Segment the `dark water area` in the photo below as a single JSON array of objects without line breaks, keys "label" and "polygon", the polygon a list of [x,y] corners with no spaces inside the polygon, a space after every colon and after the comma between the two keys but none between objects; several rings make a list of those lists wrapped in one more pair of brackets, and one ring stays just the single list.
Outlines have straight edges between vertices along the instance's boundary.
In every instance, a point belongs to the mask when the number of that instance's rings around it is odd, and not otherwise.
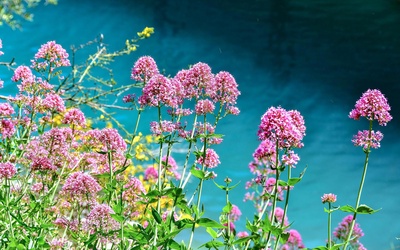
[{"label": "dark water area", "polygon": [[[284,109],[298,109],[305,118],[307,129],[304,148],[298,150],[301,160],[294,173],[299,174],[304,167],[308,166],[304,179],[292,191],[288,214],[293,227],[300,232],[307,248],[325,244],[326,234],[326,218],[320,198],[325,192],[338,194],[338,205],[354,205],[361,176],[364,157],[362,150],[353,146],[350,140],[357,130],[367,129],[367,121],[355,121],[348,118],[348,114],[362,93],[368,89],[377,88],[388,98],[394,119],[385,127],[373,127],[383,132],[384,137],[381,148],[372,152],[361,202],[382,210],[372,215],[360,215],[358,221],[365,234],[361,241],[367,249],[391,249],[400,246],[400,225],[398,218],[400,199],[399,133],[400,91],[400,2],[393,0],[371,1],[352,0],[344,1],[297,0],[203,1],[155,1],[106,0],[99,3],[86,0],[59,0],[59,6],[36,7],[34,23],[24,23],[23,31],[13,31],[5,26],[0,26],[0,36],[5,54],[0,59],[5,62],[14,56],[18,64],[29,64],[29,60],[43,43],[53,39],[68,49],[70,45],[84,43],[102,33],[111,48],[119,49],[126,40],[133,37],[146,26],[154,27],[156,33],[150,38],[139,43],[138,51],[116,62],[115,67],[116,78],[120,84],[129,83],[130,70],[135,60],[142,55],[151,55],[160,67],[173,76],[178,70],[200,61],[208,63],[216,73],[223,69],[234,75],[242,93],[237,103],[242,113],[237,117],[228,117],[220,122],[219,133],[225,134],[224,143],[217,148],[222,164],[217,170],[219,184],[227,176],[240,184],[231,196],[233,202],[245,212],[238,227],[244,229],[245,217],[252,219],[252,203],[242,203],[245,182],[252,177],[247,168],[254,150],[258,145],[256,134],[260,118],[269,107],[281,105]],[[214,184],[206,183],[204,202],[211,218],[217,219],[224,202],[224,194],[216,195]],[[5,91],[16,91],[9,80],[11,73],[0,68],[0,78],[5,81]],[[133,123],[134,115],[120,114],[120,122]],[[333,228],[346,214],[338,212],[333,214]],[[146,134],[147,123],[142,128]]]}]

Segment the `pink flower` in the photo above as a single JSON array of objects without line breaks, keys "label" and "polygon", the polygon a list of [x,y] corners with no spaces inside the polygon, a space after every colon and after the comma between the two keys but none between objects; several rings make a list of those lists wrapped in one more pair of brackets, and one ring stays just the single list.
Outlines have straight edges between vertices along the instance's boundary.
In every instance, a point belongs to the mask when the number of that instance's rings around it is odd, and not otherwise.
[{"label": "pink flower", "polygon": [[0,116],[12,116],[10,115],[14,114],[14,110],[12,106],[8,103],[1,103],[0,106]]},{"label": "pink flower", "polygon": [[38,170],[39,171],[47,171],[45,170],[53,171],[57,170],[57,167],[53,165],[50,159],[42,157],[44,158],[42,158],[38,157],[34,159],[31,167],[32,171]]},{"label": "pink flower", "polygon": [[63,187],[61,191],[63,195],[65,195],[71,199],[80,201],[85,200],[93,201],[96,196],[97,192],[99,192],[102,188],[93,177],[86,173],[80,172],[74,172],[67,178]]},{"label": "pink flower", "polygon": [[235,221],[239,220],[239,219],[242,214],[240,210],[236,205],[232,205],[232,208],[229,214],[229,217],[231,221]]},{"label": "pink flower", "polygon": [[65,109],[64,100],[57,94],[46,94],[46,96],[43,100],[43,106],[47,109],[51,111],[63,112]]},{"label": "pink flower", "polygon": [[163,156],[162,160],[162,164],[165,169],[173,174],[177,180],[181,178],[181,176],[179,172],[176,170],[178,170],[178,166],[175,160],[172,156],[169,156],[168,158],[165,156]]},{"label": "pink flower", "polygon": [[153,134],[157,136],[162,134],[163,133],[172,133],[176,131],[179,127],[179,124],[177,124],[171,121],[166,120],[162,120],[164,121],[161,121],[161,125],[159,122],[154,121],[150,123],[150,129]]},{"label": "pink flower", "polygon": [[[345,241],[347,238],[349,234],[350,228],[350,226],[353,220],[353,215],[347,215],[347,216],[343,218],[343,219],[333,233],[335,237],[339,240]],[[359,237],[360,238],[365,235],[364,234],[358,223],[355,223],[351,237],[352,240],[350,242],[351,246],[355,247],[357,250],[359,246],[363,246],[362,245],[359,241]]]},{"label": "pink flower", "polygon": [[238,232],[237,235],[238,238],[244,238],[249,236],[248,232],[244,231],[240,231],[242,232]]},{"label": "pink flower", "polygon": [[9,162],[4,162],[6,163],[0,163],[0,178],[5,179],[3,178],[9,179],[13,177],[16,174],[17,170],[14,164],[13,164]]},{"label": "pink flower", "polygon": [[294,168],[296,164],[297,164],[300,159],[300,157],[295,153],[291,150],[288,150],[288,152],[282,156],[282,162],[285,166],[289,166]]},{"label": "pink flower", "polygon": [[49,66],[49,72],[53,72],[55,68],[63,66],[70,66],[70,62],[68,58],[69,56],[67,52],[58,44],[54,41],[50,41],[45,44],[43,44],[39,50],[35,55],[35,59],[31,61],[33,68],[39,71],[45,71]]},{"label": "pink flower", "polygon": [[364,151],[370,148],[379,148],[380,146],[380,142],[383,138],[383,134],[379,131],[375,132],[376,131],[371,131],[371,135],[368,130],[364,130],[362,131],[358,131],[357,135],[354,135],[352,141],[356,147],[357,146],[363,147]]},{"label": "pink flower", "polygon": [[226,106],[226,108],[225,109],[227,114],[238,115],[239,115],[240,111],[239,108],[238,108],[234,106]]},{"label": "pink flower", "polygon": [[212,114],[215,108],[215,105],[210,100],[206,99],[207,100],[200,100],[196,103],[195,107],[195,111],[197,115],[201,115]]},{"label": "pink flower", "polygon": [[60,238],[54,238],[49,242],[50,248],[50,250],[65,249],[65,248],[69,241],[63,238],[59,239]]},{"label": "pink flower", "polygon": [[111,214],[114,214],[114,212],[109,205],[105,204],[97,204],[92,208],[83,224],[83,229],[91,233],[94,233],[98,231],[105,233],[107,233],[113,230],[117,230],[119,227],[119,223],[111,217]]},{"label": "pink flower", "polygon": [[141,181],[138,179],[134,177],[132,177],[127,184],[124,185],[124,189],[122,196],[124,200],[132,202],[139,200],[141,195],[146,193],[146,191]]},{"label": "pink flower", "polygon": [[199,156],[196,162],[201,165],[203,164],[208,168],[213,168],[217,167],[220,163],[218,154],[212,149],[208,148],[207,148],[205,156],[205,160],[202,158],[204,158],[203,156]]},{"label": "pink flower", "polygon": [[86,120],[84,115],[82,111],[76,108],[71,108],[73,109],[69,109],[64,116],[63,123],[66,124],[72,124],[78,126],[85,127]]},{"label": "pink flower", "polygon": [[144,176],[144,180],[157,179],[158,177],[158,173],[156,169],[152,166],[148,167],[145,171]]},{"label": "pink flower", "polygon": [[210,134],[214,134],[215,130],[215,126],[211,125],[213,124],[207,123],[205,124],[201,122],[197,122],[195,125],[197,135],[198,134],[206,134],[204,133]]},{"label": "pink flower", "polygon": [[206,63],[199,62],[194,65],[188,70],[182,70],[178,72],[174,79],[181,83],[183,87],[184,91],[184,97],[188,99],[195,98],[199,98],[202,96],[207,96],[211,97],[215,95],[217,88],[215,81],[214,76],[211,71],[211,68]]},{"label": "pink flower", "polygon": [[194,112],[190,109],[184,109],[178,108],[174,110],[168,110],[168,114],[172,115],[181,116],[188,116],[192,114]]},{"label": "pink flower", "polygon": [[334,194],[330,193],[329,194],[325,194],[321,197],[322,203],[332,203],[336,202],[337,198],[338,197]]},{"label": "pink flower", "polygon": [[15,69],[14,74],[12,78],[12,81],[16,82],[20,80],[24,81],[27,80],[33,80],[33,76],[32,72],[30,68],[26,66],[19,66]]},{"label": "pink flower", "polygon": [[141,106],[148,106],[157,107],[163,105],[176,108],[183,102],[182,95],[182,88],[181,83],[173,79],[169,79],[161,74],[157,74],[152,76],[142,89],[142,94],[139,98],[138,101]]},{"label": "pink flower", "polygon": [[290,235],[289,236],[287,243],[284,245],[286,245],[291,248],[286,248],[289,249],[301,249],[305,247],[302,241],[302,238],[300,234],[297,230],[291,229],[288,231]]},{"label": "pink flower", "polygon": [[118,130],[111,128],[106,128],[101,130],[101,135],[100,140],[107,149],[108,150],[115,150],[124,151],[127,149],[127,145],[125,141],[119,133]]},{"label": "pink flower", "polygon": [[253,156],[254,158],[259,160],[264,159],[266,159],[273,162],[275,160],[276,154],[276,147],[275,143],[269,140],[263,140],[259,145],[253,154]]},{"label": "pink flower", "polygon": [[278,143],[279,149],[295,147],[300,148],[303,146],[302,140],[305,134],[305,130],[304,121],[303,117],[296,111],[287,111],[280,107],[276,108],[271,106],[267,111],[262,117],[258,132],[258,136],[260,140],[270,140]]},{"label": "pink flower", "polygon": [[135,63],[132,70],[131,75],[131,79],[138,81],[142,81],[142,82],[146,83],[148,82],[150,78],[159,73],[158,67],[157,67],[156,63],[152,57],[148,56],[141,56]]},{"label": "pink flower", "polygon": [[15,125],[13,121],[6,119],[2,119],[0,123],[0,132],[2,135],[3,139],[7,138],[11,138],[14,134],[16,132],[15,127]]},{"label": "pink flower", "polygon": [[391,109],[385,97],[379,90],[375,89],[368,89],[356,103],[355,105],[355,109],[352,110],[349,115],[350,118],[357,120],[361,117],[365,117],[369,120],[377,120],[381,126],[385,126],[392,118],[389,112]]},{"label": "pink flower", "polygon": [[213,100],[217,102],[218,101],[222,103],[226,103],[228,104],[235,105],[237,99],[240,94],[240,92],[238,89],[238,85],[235,80],[233,76],[229,73],[224,71],[222,71],[215,75],[215,79],[216,91],[212,96]]},{"label": "pink flower", "polygon": [[228,227],[230,232],[235,231],[235,226],[233,222],[231,220],[228,225],[228,223],[224,223],[223,225],[227,228],[228,231]]},{"label": "pink flower", "polygon": [[[282,208],[278,207],[276,207],[274,217],[276,222],[280,224],[281,223],[282,223],[284,211]],[[289,222],[287,217],[285,214],[284,222],[284,226],[288,226],[289,224]]]},{"label": "pink flower", "polygon": [[130,102],[134,102],[134,101],[136,97],[136,95],[134,94],[129,94],[123,97],[123,102],[126,103]]},{"label": "pink flower", "polygon": [[33,193],[37,193],[46,192],[48,191],[48,187],[47,186],[43,186],[45,185],[41,182],[39,182],[34,184],[33,184],[31,188],[31,190]]}]

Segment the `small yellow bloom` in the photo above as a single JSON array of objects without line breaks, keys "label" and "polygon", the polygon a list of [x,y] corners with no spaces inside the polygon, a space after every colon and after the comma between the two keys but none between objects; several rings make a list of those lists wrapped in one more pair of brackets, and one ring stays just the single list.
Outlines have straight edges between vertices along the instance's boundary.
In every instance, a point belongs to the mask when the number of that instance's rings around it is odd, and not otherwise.
[{"label": "small yellow bloom", "polygon": [[142,32],[138,32],[137,35],[141,38],[147,38],[151,36],[151,34],[155,33],[154,32],[154,28],[152,27],[145,27]]}]

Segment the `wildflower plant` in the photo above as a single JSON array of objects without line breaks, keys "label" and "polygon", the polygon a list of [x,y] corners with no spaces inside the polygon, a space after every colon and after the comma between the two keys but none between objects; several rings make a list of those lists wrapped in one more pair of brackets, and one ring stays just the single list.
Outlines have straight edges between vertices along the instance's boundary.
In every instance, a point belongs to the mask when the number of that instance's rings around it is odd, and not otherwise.
[{"label": "wildflower plant", "polygon": [[[17,249],[192,249],[198,228],[203,228],[211,238],[203,243],[199,248],[218,249],[305,249],[300,233],[292,227],[289,217],[289,201],[295,185],[302,180],[306,167],[297,178],[292,175],[292,169],[298,166],[301,157],[295,151],[302,147],[306,129],[304,118],[298,110],[287,110],[282,107],[270,107],[261,118],[257,135],[260,142],[248,167],[254,177],[246,183],[247,193],[243,200],[253,202],[255,209],[254,218],[246,220],[246,231],[239,231],[235,224],[243,217],[239,206],[231,202],[230,195],[239,184],[226,177],[223,184],[218,184],[216,177],[222,163],[215,146],[223,143],[223,135],[218,133],[218,125],[227,115],[239,115],[237,100],[240,94],[235,78],[227,71],[213,72],[208,64],[199,62],[170,76],[163,75],[152,56],[141,56],[133,65],[131,72],[126,72],[132,83],[123,86],[117,85],[108,66],[115,58],[136,51],[136,41],[150,36],[155,30],[147,27],[138,34],[139,39],[127,40],[123,49],[110,53],[101,36],[86,44],[71,48],[71,54],[53,40],[42,45],[29,66],[22,65],[15,67],[15,62],[1,63],[14,71],[10,81],[17,85],[17,93],[11,97],[1,96],[0,113],[0,248]],[[366,156],[362,178],[355,206],[336,206],[336,194],[325,194],[321,197],[322,203],[328,203],[328,243],[316,249],[364,249],[358,238],[364,235],[356,220],[357,215],[377,212],[366,205],[359,205],[371,148],[379,148],[383,136],[381,132],[372,130],[373,121],[385,126],[392,118],[387,100],[379,90],[368,90],[356,104],[355,109],[350,112],[350,118],[357,119],[367,117],[370,125],[368,130],[358,132],[351,141],[361,147]],[[204,182],[214,182],[218,190],[226,194],[219,218],[209,218],[202,202]],[[111,109],[130,110],[138,114],[131,132],[112,115]],[[85,107],[101,112],[101,119],[110,121],[116,126],[96,127],[92,118],[85,115]],[[141,116],[148,112],[156,113],[156,119],[148,124],[150,136],[138,131]],[[80,50],[97,44],[96,51],[82,64],[78,64],[75,56]],[[347,215],[331,235],[331,215],[338,210],[352,213]],[[188,236],[181,243],[175,240],[185,230]],[[100,68],[109,78],[100,78],[96,73]],[[183,148],[185,153],[177,155],[176,151]],[[111,96],[116,100],[110,104]]]}]

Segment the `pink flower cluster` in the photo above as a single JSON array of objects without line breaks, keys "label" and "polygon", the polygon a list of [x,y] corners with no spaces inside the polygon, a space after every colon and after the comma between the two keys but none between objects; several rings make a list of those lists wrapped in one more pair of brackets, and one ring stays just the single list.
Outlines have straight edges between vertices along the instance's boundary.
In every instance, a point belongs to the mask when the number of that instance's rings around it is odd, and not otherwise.
[{"label": "pink flower cluster", "polygon": [[211,100],[206,99],[204,100],[200,100],[196,103],[195,107],[195,111],[197,115],[201,115],[212,114],[215,108],[215,106]]},{"label": "pink flower cluster", "polygon": [[391,109],[386,98],[379,90],[375,89],[368,89],[355,104],[355,108],[350,112],[349,117],[353,119],[357,120],[361,117],[365,117],[369,120],[377,120],[381,126],[385,126],[388,122],[392,120],[392,117],[389,112]]},{"label": "pink flower cluster", "polygon": [[0,106],[0,116],[10,116],[15,113],[15,112],[12,106],[8,103],[1,103]]},{"label": "pink flower cluster", "polygon": [[111,243],[118,244],[119,240],[117,236],[117,233],[111,234],[111,232],[119,229],[120,228],[119,224],[116,220],[112,218],[111,214],[114,214],[114,212],[110,206],[106,204],[96,204],[91,210],[87,216],[83,224],[83,228],[84,230],[93,234],[99,231],[103,236],[100,237],[100,242],[105,245]]},{"label": "pink flower cluster", "polygon": [[125,215],[132,217],[138,216],[140,214],[139,205],[138,207],[139,202],[143,200],[142,195],[146,194],[146,191],[141,181],[135,177],[131,177],[128,182],[128,183],[124,185],[124,190],[122,194],[122,199],[128,203],[129,205],[125,211]]},{"label": "pink flower cluster", "polygon": [[304,120],[300,113],[296,110],[292,110],[288,111],[280,107],[276,108],[271,106],[267,111],[262,117],[258,132],[258,136],[260,140],[269,140],[277,144],[280,149],[286,148],[290,148],[294,147],[301,148],[303,145],[302,140],[305,135],[306,128],[304,124]]},{"label": "pink flower cluster", "polygon": [[355,146],[359,146],[366,150],[370,148],[374,148],[376,149],[380,147],[380,142],[383,138],[383,134],[379,131],[373,131],[373,129],[370,133],[367,129],[362,131],[358,131],[357,135],[354,135],[352,141]]},{"label": "pink flower cluster", "polygon": [[[377,120],[380,126],[386,126],[388,122],[392,120],[392,117],[389,112],[391,109],[386,98],[379,90],[375,89],[368,89],[355,104],[355,108],[350,112],[349,117],[353,119],[357,120],[361,117],[365,117],[370,121]],[[358,131],[357,135],[354,135],[352,141],[355,146],[360,146],[366,151],[372,148],[380,148],[380,142],[383,138],[383,134],[379,131],[374,131],[371,126],[370,130]]]},{"label": "pink flower cluster", "polygon": [[61,192],[68,200],[73,201],[77,201],[82,202],[86,201],[90,202],[94,202],[97,196],[97,192],[99,192],[102,188],[94,178],[90,175],[81,171],[72,173],[66,180],[62,188]]},{"label": "pink flower cluster", "polygon": [[31,67],[39,71],[43,71],[48,69],[51,74],[54,70],[54,69],[62,66],[70,66],[70,62],[68,58],[69,56],[67,52],[58,44],[54,41],[50,41],[41,46],[39,50],[35,55],[35,59],[31,61],[32,65]]},{"label": "pink flower cluster", "polygon": [[[338,227],[334,230],[334,236],[339,240],[343,241],[347,240],[349,234],[350,228],[350,226],[353,220],[353,215],[347,215],[347,216],[343,218],[343,220],[339,223]],[[351,237],[352,240],[350,242],[351,246],[355,249],[357,249],[361,250],[365,249],[361,243],[360,244],[359,240],[364,234],[358,223],[355,223]]]},{"label": "pink flower cluster", "polygon": [[131,78],[137,81],[141,81],[145,83],[149,81],[151,77],[159,73],[158,67],[157,67],[156,63],[152,57],[148,56],[141,56],[135,63],[132,69],[131,76]]},{"label": "pink flower cluster", "polygon": [[0,163],[0,179],[9,179],[13,177],[16,174],[17,170],[14,164],[13,164],[9,162],[4,162],[6,163]]},{"label": "pink flower cluster", "polygon": [[161,74],[156,74],[150,78],[142,90],[142,94],[139,98],[138,101],[141,106],[146,106],[146,105],[154,107],[165,105],[169,107],[177,108],[183,102],[182,95],[183,90],[181,86],[177,80],[167,78]]},{"label": "pink flower cluster", "polygon": [[85,127],[86,121],[85,117],[82,111],[76,108],[71,108],[73,109],[69,109],[64,116],[63,123],[66,124],[72,124],[70,125]]},{"label": "pink flower cluster", "polygon": [[239,220],[242,214],[242,213],[239,208],[238,206],[233,204],[232,207],[231,211],[230,211],[229,215],[228,215],[231,221],[235,221]]},{"label": "pink flower cluster", "polygon": [[16,130],[14,121],[7,119],[2,119],[0,123],[0,133],[2,134],[2,138],[4,139],[6,138],[10,138],[15,134]]},{"label": "pink flower cluster", "polygon": [[[196,112],[203,114],[212,112],[214,110],[213,106],[218,102],[224,106],[227,114],[238,114],[239,110],[235,105],[240,92],[237,84],[233,76],[229,72],[222,71],[215,75],[212,72],[210,66],[205,63],[200,62],[195,64],[188,69],[184,69],[180,71],[171,79],[164,76],[159,73],[158,68],[153,58],[147,56],[143,56],[136,61],[132,70],[131,78],[145,83],[142,94],[138,101],[141,106],[158,106],[165,105],[174,108],[176,108],[183,103],[185,99],[195,99],[197,104],[197,100],[203,100],[196,107]],[[212,101],[203,101],[208,97]]]},{"label": "pink flower cluster", "polygon": [[200,155],[196,161],[198,164],[203,165],[208,168],[213,168],[217,167],[220,163],[218,154],[212,149],[208,148],[205,153],[205,157],[201,156]]},{"label": "pink flower cluster", "polygon": [[303,244],[301,235],[300,234],[297,230],[291,229],[287,232],[289,233],[289,237],[287,242],[283,245],[281,247],[282,250],[301,249],[305,248],[304,244]]},{"label": "pink flower cluster", "polygon": [[325,194],[321,197],[322,203],[332,203],[336,202],[337,198],[338,197],[334,194],[330,193],[326,194]]}]

